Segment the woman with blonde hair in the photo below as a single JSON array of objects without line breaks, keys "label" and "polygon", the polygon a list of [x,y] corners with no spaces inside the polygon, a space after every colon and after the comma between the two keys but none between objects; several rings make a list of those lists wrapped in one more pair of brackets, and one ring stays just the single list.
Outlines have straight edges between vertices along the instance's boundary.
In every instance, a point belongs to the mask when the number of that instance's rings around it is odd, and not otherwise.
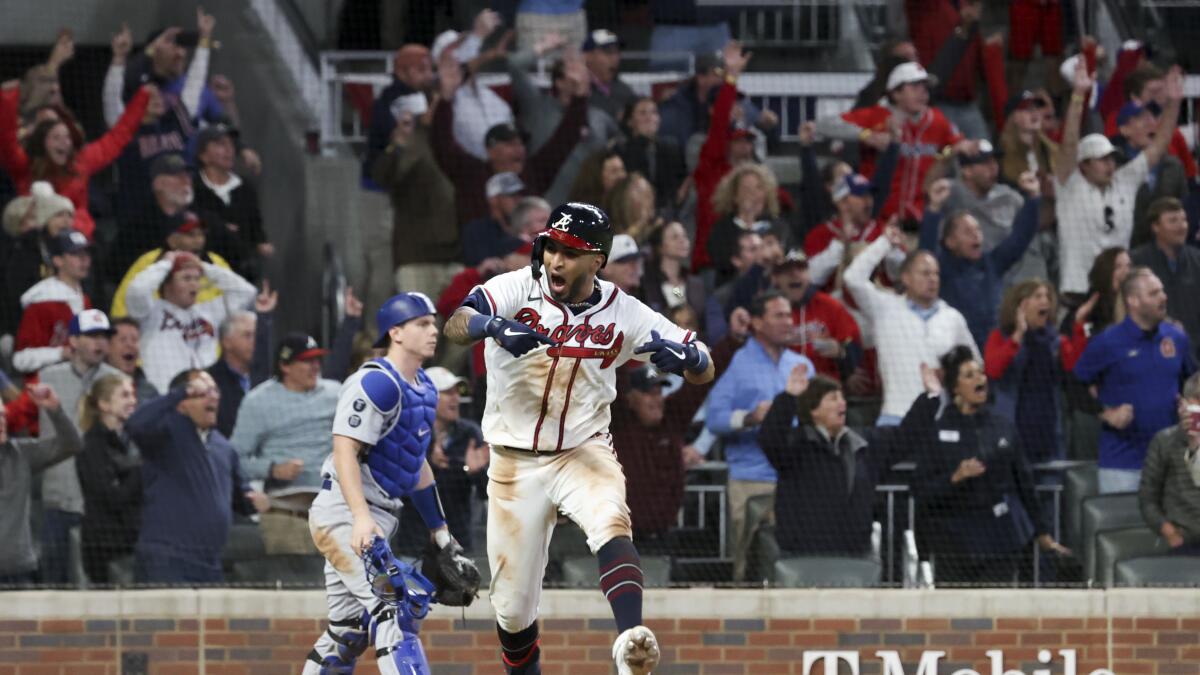
[{"label": "woman with blonde hair", "polygon": [[986,376],[992,381],[995,394],[994,410],[1015,423],[1022,445],[1031,463],[1035,463],[1063,458],[1065,448],[1059,414],[1062,405],[1061,394],[1066,374],[1070,372],[1086,346],[1087,340],[1082,327],[1095,306],[1095,300],[1082,304],[1075,313],[1075,327],[1070,339],[1058,333],[1054,325],[1057,303],[1055,291],[1048,281],[1031,279],[1010,287],[1004,295],[999,308],[999,327],[993,330],[987,341],[984,352]]},{"label": "woman with blonde hair", "polygon": [[137,539],[142,505],[142,478],[140,457],[124,434],[124,424],[133,413],[136,405],[133,381],[125,374],[111,374],[99,378],[80,402],[79,424],[84,433],[83,450],[77,459],[76,466],[85,502],[82,526],[83,560],[86,573],[91,581],[98,584],[109,583],[109,563],[115,559],[132,554]]},{"label": "woman with blonde hair", "polygon": [[717,219],[707,241],[707,251],[716,273],[715,285],[719,286],[733,277],[736,273],[730,260],[737,252],[737,237],[739,231],[744,230],[762,233],[770,229],[774,220],[779,217],[780,209],[778,183],[772,171],[764,165],[753,163],[744,163],[731,170],[718,184],[712,199],[713,209]]}]

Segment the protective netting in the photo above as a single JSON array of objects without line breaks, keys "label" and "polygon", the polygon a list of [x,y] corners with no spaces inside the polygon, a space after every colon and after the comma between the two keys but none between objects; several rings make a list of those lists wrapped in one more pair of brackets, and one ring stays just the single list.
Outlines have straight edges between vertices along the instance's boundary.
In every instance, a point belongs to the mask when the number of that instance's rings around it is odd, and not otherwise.
[{"label": "protective netting", "polygon": [[[702,386],[633,362],[618,371],[611,430],[647,584],[917,585],[1145,584],[1135,560],[1177,555],[1179,571],[1195,568],[1200,550],[1200,431],[1200,383],[1190,381],[1200,330],[1193,66],[1198,10],[1183,3],[1079,3],[1066,0],[746,3],[684,2],[349,2],[325,8],[278,0],[132,32],[116,17],[99,33],[82,3],[54,44],[0,48],[0,201],[4,204],[0,338],[6,420],[2,463],[0,584],[321,583],[323,562],[307,528],[308,502],[321,489],[339,383],[372,353],[375,308],[396,291],[425,293],[447,320],[479,283],[529,264],[530,246],[557,204],[581,200],[605,209],[616,233],[601,277],[698,337],[709,349],[717,377]],[[489,395],[483,351],[442,340],[432,362],[441,396],[429,455],[452,534],[486,571],[489,440],[478,428]],[[263,207],[268,192],[346,216],[320,261],[276,254],[296,233]],[[549,551],[546,583],[593,587],[597,574],[585,531],[561,513]],[[246,91],[277,86],[288,79],[297,116],[311,119],[305,138],[253,137],[269,110],[246,105]],[[404,508],[392,545],[415,558],[429,536],[415,509]],[[199,444],[172,442],[167,422],[214,428]],[[210,372],[213,391],[184,398],[192,368]],[[288,184],[282,164],[305,154],[306,184]],[[320,297],[305,297],[303,279],[324,273]],[[275,288],[292,297],[277,318]],[[233,58],[260,53],[262,69]],[[77,45],[73,21],[90,29]]]}]

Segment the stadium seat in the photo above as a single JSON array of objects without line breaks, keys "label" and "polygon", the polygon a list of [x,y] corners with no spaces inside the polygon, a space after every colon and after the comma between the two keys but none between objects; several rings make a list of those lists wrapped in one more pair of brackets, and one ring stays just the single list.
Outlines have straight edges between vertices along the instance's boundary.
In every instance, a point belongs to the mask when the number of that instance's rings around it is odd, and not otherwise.
[{"label": "stadium seat", "polygon": [[1081,466],[1073,467],[1064,471],[1063,528],[1063,544],[1074,550],[1078,550],[1081,540],[1081,511],[1083,499],[1099,494],[1098,488],[1097,467],[1092,464]]},{"label": "stadium seat", "polygon": [[1096,558],[1095,563],[1097,584],[1106,587],[1112,586],[1114,581],[1114,565],[1123,560],[1165,553],[1165,549],[1161,543],[1159,535],[1143,524],[1135,527],[1101,531],[1096,535]]},{"label": "stadium seat", "polygon": [[769,582],[774,582],[775,563],[782,555],[776,538],[774,525],[762,525],[758,529],[753,540],[751,552],[751,561],[755,565],[754,569],[758,571],[758,578],[762,578]]},{"label": "stadium seat", "polygon": [[1200,557],[1174,556],[1156,556],[1120,560],[1115,565],[1113,585],[1120,586],[1184,585],[1189,586],[1200,586]]},{"label": "stadium seat", "polygon": [[276,584],[298,586],[323,587],[325,559],[320,556],[278,555],[249,560],[241,560],[233,563],[229,581],[253,584]]},{"label": "stadium seat", "polygon": [[1081,559],[1085,579],[1093,580],[1097,579],[1097,573],[1095,547],[1097,533],[1103,530],[1111,530],[1139,526],[1143,524],[1138,505],[1136,493],[1120,493],[1114,494],[1092,496],[1083,501],[1081,509],[1081,545],[1076,549],[1082,553]]},{"label": "stadium seat", "polygon": [[879,584],[882,568],[877,561],[855,558],[825,557],[793,557],[779,560],[775,563],[775,586],[787,588],[823,587],[871,587]]},{"label": "stadium seat", "polygon": [[226,565],[239,561],[252,560],[264,557],[266,553],[265,544],[259,526],[252,522],[235,522],[231,527],[222,558]]},{"label": "stadium seat", "polygon": [[[563,575],[563,581],[566,586],[578,588],[599,588],[599,573],[595,556],[573,556],[562,563]],[[640,562],[643,573],[643,586],[647,588],[656,587],[668,587],[670,582],[671,559],[667,556],[641,556]]]}]

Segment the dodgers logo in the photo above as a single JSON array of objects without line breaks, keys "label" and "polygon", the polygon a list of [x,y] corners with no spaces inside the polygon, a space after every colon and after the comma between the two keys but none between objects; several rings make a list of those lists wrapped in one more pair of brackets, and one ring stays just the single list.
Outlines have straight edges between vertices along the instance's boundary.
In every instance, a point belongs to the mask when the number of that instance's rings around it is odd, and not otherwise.
[{"label": "dodgers logo", "polygon": [[1168,337],[1164,337],[1160,343],[1160,352],[1164,358],[1170,359],[1176,357],[1176,347],[1172,338]]},{"label": "dodgers logo", "polygon": [[361,424],[361,418],[357,415],[351,415],[348,419],[348,423],[350,427],[355,428],[359,427]]},{"label": "dodgers logo", "polygon": [[364,399],[356,399],[352,405],[354,412],[361,412],[365,409],[366,405]]}]

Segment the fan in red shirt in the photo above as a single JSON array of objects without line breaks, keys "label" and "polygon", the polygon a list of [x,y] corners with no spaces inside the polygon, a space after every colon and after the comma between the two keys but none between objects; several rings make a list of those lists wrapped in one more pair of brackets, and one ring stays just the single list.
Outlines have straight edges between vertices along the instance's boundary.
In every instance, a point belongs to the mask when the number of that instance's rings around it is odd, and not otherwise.
[{"label": "fan in red shirt", "polygon": [[[896,213],[902,221],[915,225],[922,218],[924,203],[924,181],[927,173],[937,160],[958,152],[974,152],[974,142],[965,139],[940,111],[929,105],[929,75],[918,63],[908,62],[897,66],[888,77],[887,88],[890,104],[852,110],[840,116],[846,131],[865,145],[860,169],[864,176],[871,177],[876,167],[876,149],[882,149],[890,142],[893,116],[899,116],[900,156],[889,196],[880,214],[884,219]],[[828,132],[828,126],[823,126],[821,131]],[[847,135],[834,132],[835,137]]]},{"label": "fan in red shirt", "polygon": [[14,87],[0,91],[0,166],[9,173],[20,195],[29,194],[33,181],[47,180],[57,193],[70,199],[75,207],[74,227],[91,240],[96,224],[88,212],[88,184],[91,176],[100,171],[117,158],[135,134],[146,112],[153,85],[146,85],[131,99],[117,123],[97,141],[78,147],[65,120],[50,119],[39,122],[30,134],[24,147],[18,140],[18,110],[19,90]]},{"label": "fan in red shirt", "polygon": [[817,289],[811,282],[808,260],[801,251],[793,249],[771,272],[771,284],[786,295],[791,304],[795,334],[791,349],[809,358],[819,373],[841,381],[852,372],[862,358],[862,339],[858,325],[846,308],[834,297]]},{"label": "fan in red shirt", "polygon": [[76,230],[68,228],[57,235],[47,243],[55,273],[29,288],[21,297],[22,315],[16,336],[13,366],[22,373],[34,373],[44,367],[64,360],[70,321],[74,316],[91,307],[90,300],[81,287],[92,266],[88,240]]}]

